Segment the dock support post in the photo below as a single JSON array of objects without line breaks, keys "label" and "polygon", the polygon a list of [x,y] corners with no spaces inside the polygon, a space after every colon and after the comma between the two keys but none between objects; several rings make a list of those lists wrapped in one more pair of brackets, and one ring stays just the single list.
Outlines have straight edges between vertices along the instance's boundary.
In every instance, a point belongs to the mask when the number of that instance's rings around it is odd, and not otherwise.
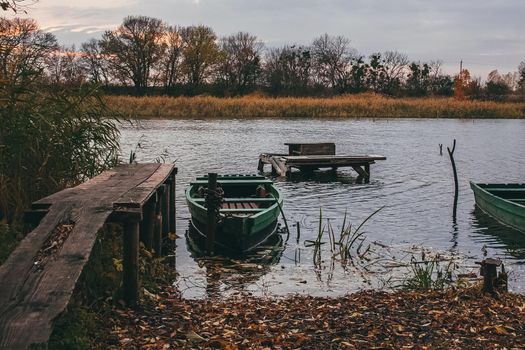
[{"label": "dock support post", "polygon": [[258,163],[258,168],[257,168],[259,173],[263,173],[264,171],[264,163],[260,157]]},{"label": "dock support post", "polygon": [[155,211],[156,203],[157,200],[155,195],[145,204],[143,211],[143,219],[140,225],[140,239],[144,244],[147,249],[151,250],[153,247],[154,235],[156,215]]},{"label": "dock support post", "polygon": [[169,188],[169,217],[170,221],[169,228],[169,232],[176,232],[176,205],[175,198],[176,194],[175,192],[176,188],[176,184],[175,179],[176,181],[175,173],[173,173],[171,177]]},{"label": "dock support post", "polygon": [[123,294],[124,300],[131,308],[136,308],[138,300],[139,283],[138,274],[139,260],[138,262],[139,252],[139,223],[136,221],[125,221],[123,227]]},{"label": "dock support post", "polygon": [[168,184],[164,184],[160,187],[162,187],[162,199],[161,203],[162,203],[161,209],[162,215],[162,236],[164,237],[168,235],[170,223],[170,218],[169,201],[170,195],[169,186]]},{"label": "dock support post", "polygon": [[157,195],[159,199],[156,204],[155,211],[155,223],[153,239],[153,248],[157,256],[161,256],[162,242],[163,233],[164,225],[164,219],[163,210],[165,199],[162,186],[158,189]]},{"label": "dock support post", "polygon": [[370,163],[366,163],[364,166],[366,175],[365,176],[365,180],[364,178],[365,183],[369,183],[370,181]]},{"label": "dock support post", "polygon": [[208,173],[208,191],[206,199],[207,209],[207,221],[206,244],[206,249],[209,254],[213,254],[215,241],[215,234],[217,222],[216,221],[216,194],[217,186],[217,173]]}]

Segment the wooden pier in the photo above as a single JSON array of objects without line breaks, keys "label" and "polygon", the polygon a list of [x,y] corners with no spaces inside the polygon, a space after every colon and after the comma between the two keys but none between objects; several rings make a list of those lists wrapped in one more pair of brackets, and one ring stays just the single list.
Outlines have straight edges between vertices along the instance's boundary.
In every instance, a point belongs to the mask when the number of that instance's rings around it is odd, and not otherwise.
[{"label": "wooden pier", "polygon": [[286,143],[289,147],[289,154],[262,153],[259,157],[258,171],[263,173],[265,164],[270,164],[272,168],[272,174],[282,176],[290,176],[293,167],[301,171],[311,171],[324,168],[335,170],[340,167],[352,167],[358,174],[357,181],[368,183],[370,179],[370,165],[379,160],[386,160],[386,157],[379,155],[365,155],[361,156],[343,155],[335,155],[335,144],[331,143],[323,143],[319,144],[313,143]]},{"label": "wooden pier", "polygon": [[157,254],[161,254],[162,239],[175,229],[175,177],[177,170],[173,164],[134,164],[130,165],[120,165],[76,187],[64,190],[34,202],[26,218],[35,224],[36,228],[28,234],[0,268],[0,349],[45,348],[57,317],[66,307],[81,273],[89,258],[99,230],[108,222],[120,223],[123,227],[123,296],[129,306],[137,306],[139,287],[138,272],[139,240],[143,241],[147,248],[154,249]]}]

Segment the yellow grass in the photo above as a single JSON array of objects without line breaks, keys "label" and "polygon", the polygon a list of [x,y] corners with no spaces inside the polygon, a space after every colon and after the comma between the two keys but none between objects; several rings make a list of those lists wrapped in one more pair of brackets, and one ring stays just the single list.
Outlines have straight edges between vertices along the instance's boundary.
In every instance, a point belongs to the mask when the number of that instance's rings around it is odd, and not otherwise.
[{"label": "yellow grass", "polygon": [[291,97],[275,98],[260,96],[251,96],[231,98],[221,98],[205,96],[189,97],[151,97],[107,96],[108,103],[129,118],[150,119],[244,118],[429,118],[525,118],[525,103],[503,103],[484,101],[459,101],[452,98],[390,98],[373,94],[361,94],[359,95],[348,95],[330,98],[295,98]]}]

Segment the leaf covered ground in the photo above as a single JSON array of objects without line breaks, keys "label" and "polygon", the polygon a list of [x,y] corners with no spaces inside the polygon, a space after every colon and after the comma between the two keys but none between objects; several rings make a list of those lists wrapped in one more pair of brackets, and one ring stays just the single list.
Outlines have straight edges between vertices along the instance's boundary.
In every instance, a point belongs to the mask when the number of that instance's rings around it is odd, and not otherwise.
[{"label": "leaf covered ground", "polygon": [[180,298],[176,290],[168,288],[157,294],[147,293],[140,310],[114,308],[106,317],[107,326],[111,328],[111,334],[100,347],[106,348],[125,349],[289,349],[525,349],[525,296],[514,294],[502,294],[497,298],[481,293],[479,286],[465,289],[430,292],[399,291],[391,293],[376,291],[366,291],[337,298],[326,298],[295,295],[285,298],[260,298],[244,296],[222,300],[188,300]]}]

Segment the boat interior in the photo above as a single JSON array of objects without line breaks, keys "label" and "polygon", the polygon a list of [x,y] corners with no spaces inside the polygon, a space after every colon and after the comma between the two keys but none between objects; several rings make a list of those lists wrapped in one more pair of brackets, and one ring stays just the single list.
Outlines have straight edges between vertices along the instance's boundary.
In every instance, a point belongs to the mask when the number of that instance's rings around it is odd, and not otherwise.
[{"label": "boat interior", "polygon": [[525,184],[521,184],[517,185],[516,184],[510,185],[500,184],[494,185],[496,184],[480,184],[479,186],[494,195],[521,205],[525,205]]},{"label": "boat interior", "polygon": [[[259,182],[258,179],[242,180],[227,180],[219,181],[218,186],[223,192],[223,201],[221,204],[221,212],[230,211],[247,211],[254,212],[262,210],[271,206],[277,201],[270,189],[271,181],[262,178]],[[195,186],[196,189],[192,196],[197,203],[204,203],[205,200],[202,189],[206,188],[204,182],[201,186]],[[201,185],[201,183],[196,184]]]}]

